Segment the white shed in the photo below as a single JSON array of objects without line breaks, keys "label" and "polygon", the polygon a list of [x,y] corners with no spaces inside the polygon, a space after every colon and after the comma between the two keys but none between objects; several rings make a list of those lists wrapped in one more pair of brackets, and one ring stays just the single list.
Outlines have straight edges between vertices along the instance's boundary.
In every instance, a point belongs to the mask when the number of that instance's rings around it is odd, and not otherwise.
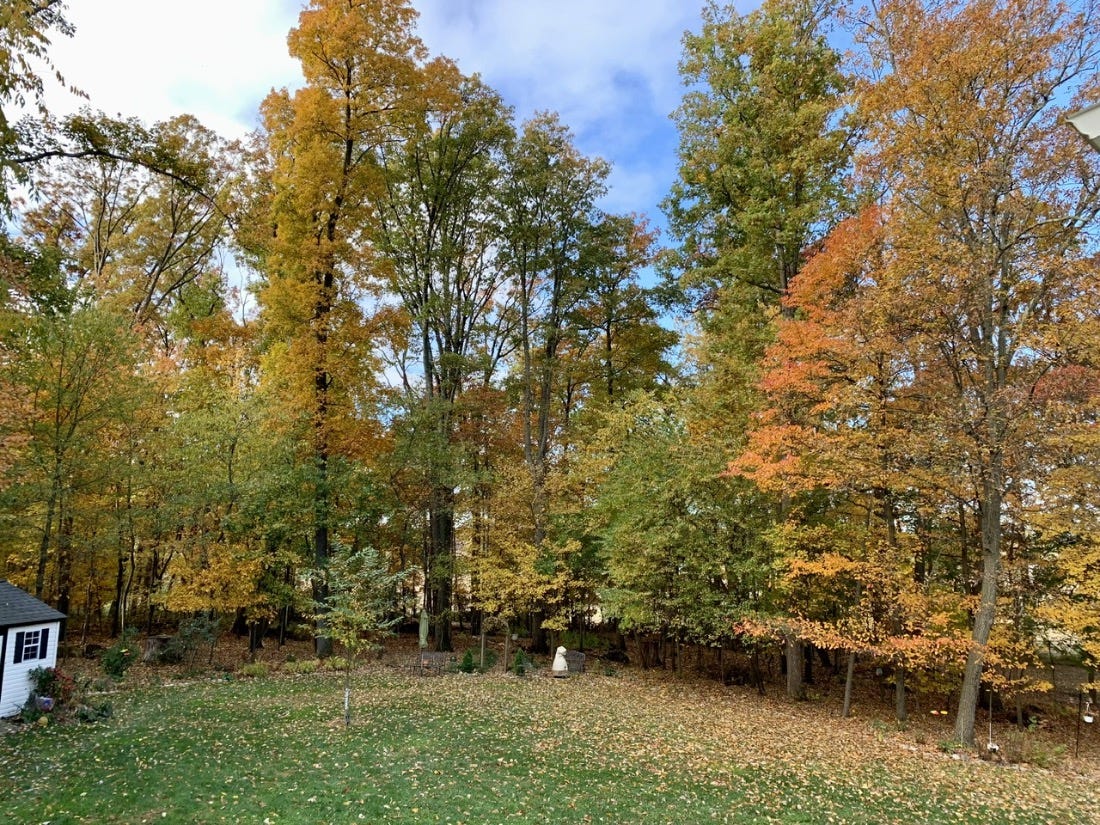
[{"label": "white shed", "polygon": [[54,667],[56,662],[61,623],[66,617],[28,593],[6,581],[0,580],[0,717],[11,716],[19,712],[30,694],[31,687],[28,672],[36,667]]}]

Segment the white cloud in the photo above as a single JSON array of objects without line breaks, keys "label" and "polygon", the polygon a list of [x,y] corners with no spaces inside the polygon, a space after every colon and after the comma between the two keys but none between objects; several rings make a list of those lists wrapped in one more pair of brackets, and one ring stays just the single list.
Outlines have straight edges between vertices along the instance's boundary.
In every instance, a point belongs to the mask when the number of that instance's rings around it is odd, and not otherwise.
[{"label": "white cloud", "polygon": [[152,122],[183,113],[195,114],[204,124],[228,136],[240,136],[255,126],[259,103],[271,88],[295,83],[300,73],[286,51],[286,33],[297,17],[296,4],[266,0],[191,0],[185,3],[160,0],[85,0],[70,4],[68,18],[78,27],[74,38],[55,37],[51,52],[52,60],[68,81],[90,95],[88,102],[62,93],[48,101],[54,111],[70,111],[83,105]]},{"label": "white cloud", "polygon": [[573,111],[585,120],[615,104],[615,77],[625,75],[642,79],[647,93],[656,101],[675,104],[679,83],[676,69],[682,32],[699,20],[693,4],[653,0],[420,0],[422,35],[433,49],[456,58],[466,71],[477,71],[505,83],[521,114],[552,107],[564,116]]},{"label": "white cloud", "polygon": [[432,51],[455,58],[464,72],[479,72],[515,106],[520,119],[540,110],[555,110],[576,135],[579,149],[603,157],[615,165],[607,207],[616,211],[643,211],[658,218],[657,202],[665,195],[675,173],[676,134],[668,115],[678,105],[682,89],[677,68],[684,30],[698,28],[699,12],[694,3],[663,0],[419,0],[421,35]]},{"label": "white cloud", "polygon": [[[609,160],[616,166],[607,207],[619,211],[644,211],[657,218],[657,204],[671,182],[675,167],[675,133],[667,116],[678,103],[681,90],[677,69],[682,32],[698,25],[697,3],[674,0],[413,0],[421,15],[418,30],[432,53],[452,56],[466,73],[477,72],[502,93],[521,119],[541,110],[554,110],[574,130],[580,150]],[[296,21],[300,3],[289,0],[73,0],[67,14],[78,30],[74,39],[57,37],[50,52],[57,69],[92,98],[87,102],[56,92],[47,101],[55,112],[73,111],[82,104],[151,122],[186,112],[227,136],[241,136],[256,126],[258,106],[270,89],[298,83],[298,66],[286,53],[286,34]]]}]

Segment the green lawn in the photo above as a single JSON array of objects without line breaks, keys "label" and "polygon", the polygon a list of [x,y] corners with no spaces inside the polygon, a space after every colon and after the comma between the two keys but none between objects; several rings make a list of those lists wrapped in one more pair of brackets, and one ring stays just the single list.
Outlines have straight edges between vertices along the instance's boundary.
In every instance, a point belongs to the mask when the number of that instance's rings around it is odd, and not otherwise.
[{"label": "green lawn", "polygon": [[765,701],[745,693],[630,674],[619,678],[589,675],[568,680],[458,675],[419,679],[381,668],[355,678],[352,728],[343,728],[340,676],[330,674],[155,686],[114,695],[115,717],[103,723],[27,729],[0,738],[0,821],[25,823],[265,823],[504,823],[508,822],[729,823],[1100,823],[1100,794],[1094,779],[1064,768],[1054,772],[949,758],[913,736],[864,719],[831,719],[817,707]]}]

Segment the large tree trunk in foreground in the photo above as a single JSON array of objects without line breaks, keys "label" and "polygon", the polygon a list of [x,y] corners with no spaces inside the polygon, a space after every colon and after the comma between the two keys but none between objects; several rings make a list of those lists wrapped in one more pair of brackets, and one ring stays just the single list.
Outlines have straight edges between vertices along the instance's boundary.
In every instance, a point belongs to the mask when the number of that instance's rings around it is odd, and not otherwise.
[{"label": "large tree trunk in foreground", "polygon": [[999,459],[994,465],[994,477],[986,482],[986,498],[982,512],[983,548],[983,574],[979,605],[974,621],[971,646],[965,667],[954,731],[957,740],[970,745],[974,744],[975,719],[986,649],[994,621],[998,586],[997,580],[1000,566],[1001,526],[1000,464]]},{"label": "large tree trunk in foreground", "polygon": [[449,487],[438,486],[432,491],[429,514],[430,546],[429,599],[430,611],[435,623],[434,633],[436,649],[440,651],[453,651],[451,624],[454,569],[454,493]]}]

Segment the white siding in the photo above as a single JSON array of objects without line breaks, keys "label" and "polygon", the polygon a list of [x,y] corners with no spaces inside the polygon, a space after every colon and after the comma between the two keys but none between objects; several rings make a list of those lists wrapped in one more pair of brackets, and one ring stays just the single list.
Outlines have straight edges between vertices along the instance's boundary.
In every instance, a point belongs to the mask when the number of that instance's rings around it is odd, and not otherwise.
[{"label": "white siding", "polygon": [[[7,637],[4,647],[3,677],[0,686],[0,717],[12,716],[18,713],[26,701],[31,689],[30,682],[27,675],[30,670],[39,667],[53,667],[56,663],[60,625],[59,621],[13,628],[5,630]],[[39,631],[49,629],[46,657],[15,663],[15,641],[18,633]]]}]

